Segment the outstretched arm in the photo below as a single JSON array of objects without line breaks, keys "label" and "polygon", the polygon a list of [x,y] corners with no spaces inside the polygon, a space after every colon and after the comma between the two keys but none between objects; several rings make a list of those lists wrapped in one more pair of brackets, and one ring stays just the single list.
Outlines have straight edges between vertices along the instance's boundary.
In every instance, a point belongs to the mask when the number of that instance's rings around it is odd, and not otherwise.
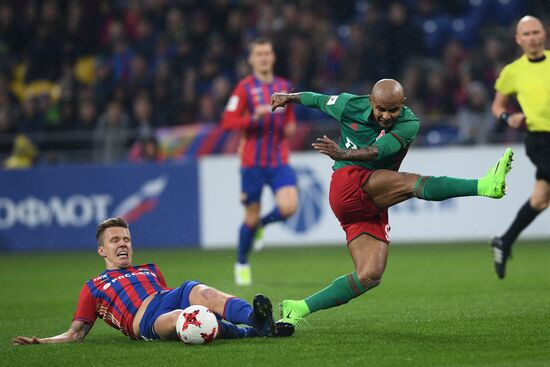
[{"label": "outstretched arm", "polygon": [[315,108],[326,113],[337,120],[340,120],[349,100],[354,96],[347,93],[343,93],[339,95],[328,95],[312,92],[300,92],[298,93],[274,93],[271,98],[271,108],[274,110],[279,107],[283,107],[290,103],[298,103],[311,108]]},{"label": "outstretched arm", "polygon": [[277,92],[272,94],[271,99],[271,107],[274,112],[276,108],[285,106],[289,103],[300,103],[300,93],[281,93]]},{"label": "outstretched arm", "polygon": [[89,332],[93,325],[81,320],[76,320],[72,322],[70,329],[64,333],[53,337],[42,338],[18,336],[13,339],[13,344],[16,345],[45,344],[46,343],[57,343],[74,342],[83,340]]}]

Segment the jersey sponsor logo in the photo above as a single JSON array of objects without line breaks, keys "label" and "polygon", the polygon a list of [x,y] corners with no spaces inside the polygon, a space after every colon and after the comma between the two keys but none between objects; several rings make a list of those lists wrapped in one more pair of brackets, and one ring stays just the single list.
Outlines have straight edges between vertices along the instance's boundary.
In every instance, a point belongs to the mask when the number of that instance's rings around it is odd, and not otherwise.
[{"label": "jersey sponsor logo", "polygon": [[226,111],[233,112],[235,112],[238,106],[239,102],[239,97],[235,95],[232,95],[229,99],[227,104],[226,107]]},{"label": "jersey sponsor logo", "polygon": [[131,194],[122,200],[113,211],[109,210],[114,198],[110,195],[105,193],[97,193],[85,195],[81,194],[74,194],[65,198],[55,195],[45,199],[29,196],[18,201],[5,197],[0,197],[0,230],[8,229],[18,224],[33,229],[40,226],[48,227],[54,222],[61,227],[72,227],[81,228],[101,221],[110,216],[123,216],[130,222],[134,222],[146,213],[154,209],[157,205],[160,197],[164,191],[168,182],[168,178],[163,176],[154,179],[145,181],[137,192]]},{"label": "jersey sponsor logo", "polygon": [[346,137],[345,147],[348,149],[358,149],[357,145],[350,140],[349,137]]},{"label": "jersey sponsor logo", "polygon": [[334,105],[336,102],[338,98],[338,96],[336,95],[332,96],[330,96],[326,104],[329,105]]},{"label": "jersey sponsor logo", "polygon": [[324,204],[320,198],[326,197],[321,181],[310,167],[294,167],[297,178],[297,185],[300,193],[298,199],[299,200],[297,212],[285,221],[284,225],[297,233],[304,233],[308,231],[318,223],[320,222],[323,212]]},{"label": "jersey sponsor logo", "polygon": [[103,285],[102,289],[105,290],[121,279],[125,278],[129,278],[134,276],[143,275],[150,275],[156,277],[158,276],[154,273],[150,271],[146,270],[147,271],[140,271],[129,273],[124,274],[112,279],[108,282]]}]

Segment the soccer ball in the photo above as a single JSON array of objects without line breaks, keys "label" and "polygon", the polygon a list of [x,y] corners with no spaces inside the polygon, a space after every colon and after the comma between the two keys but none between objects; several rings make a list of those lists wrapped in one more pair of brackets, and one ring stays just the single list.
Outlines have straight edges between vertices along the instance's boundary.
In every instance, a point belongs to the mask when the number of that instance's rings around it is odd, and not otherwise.
[{"label": "soccer ball", "polygon": [[192,305],[183,310],[181,310],[176,322],[176,331],[178,336],[184,343],[191,344],[205,344],[214,340],[219,335],[219,328],[218,321],[214,313],[205,306],[197,305]]}]

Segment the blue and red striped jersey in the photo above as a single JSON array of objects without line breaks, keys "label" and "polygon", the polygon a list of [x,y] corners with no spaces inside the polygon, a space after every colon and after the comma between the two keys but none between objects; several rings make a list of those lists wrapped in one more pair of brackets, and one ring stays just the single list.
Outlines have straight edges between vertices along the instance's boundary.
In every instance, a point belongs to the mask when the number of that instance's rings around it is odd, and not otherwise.
[{"label": "blue and red striped jersey", "polygon": [[156,264],[145,264],[114,270],[106,270],[96,277],[86,282],[81,290],[76,311],[73,320],[82,320],[93,325],[97,317],[101,318],[109,325],[121,331],[132,338],[138,337],[133,333],[132,325],[135,315],[142,303],[148,296],[161,290],[169,289],[161,272]]},{"label": "blue and red striped jersey", "polygon": [[269,108],[271,95],[275,92],[287,92],[291,90],[290,81],[276,76],[271,83],[264,83],[254,76],[250,75],[240,81],[234,90],[226,106],[222,119],[222,129],[238,129],[243,131],[243,141],[241,145],[241,161],[242,167],[276,167],[288,163],[289,147],[288,140],[284,132],[286,125],[296,124],[293,106],[289,104],[284,108],[279,108],[274,112],[268,113],[255,122],[252,117],[256,108]]}]

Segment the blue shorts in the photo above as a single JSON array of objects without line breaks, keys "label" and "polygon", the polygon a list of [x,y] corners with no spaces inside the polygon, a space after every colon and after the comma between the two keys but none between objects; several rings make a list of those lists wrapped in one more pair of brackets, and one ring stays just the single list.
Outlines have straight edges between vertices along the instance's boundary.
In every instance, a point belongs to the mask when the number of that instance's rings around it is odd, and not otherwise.
[{"label": "blue shorts", "polygon": [[281,165],[283,166],[262,168],[257,167],[249,168],[241,168],[241,190],[243,198],[242,202],[246,205],[260,201],[262,190],[264,185],[269,185],[273,193],[276,193],[279,188],[286,186],[296,186],[296,176],[294,170],[288,165]]},{"label": "blue shorts", "polygon": [[140,335],[143,340],[159,340],[160,338],[156,333],[154,329],[154,323],[160,315],[179,309],[184,309],[190,306],[189,297],[192,288],[202,283],[195,281],[188,281],[183,283],[180,287],[167,291],[159,291],[149,304],[146,309],[140,322]]}]

